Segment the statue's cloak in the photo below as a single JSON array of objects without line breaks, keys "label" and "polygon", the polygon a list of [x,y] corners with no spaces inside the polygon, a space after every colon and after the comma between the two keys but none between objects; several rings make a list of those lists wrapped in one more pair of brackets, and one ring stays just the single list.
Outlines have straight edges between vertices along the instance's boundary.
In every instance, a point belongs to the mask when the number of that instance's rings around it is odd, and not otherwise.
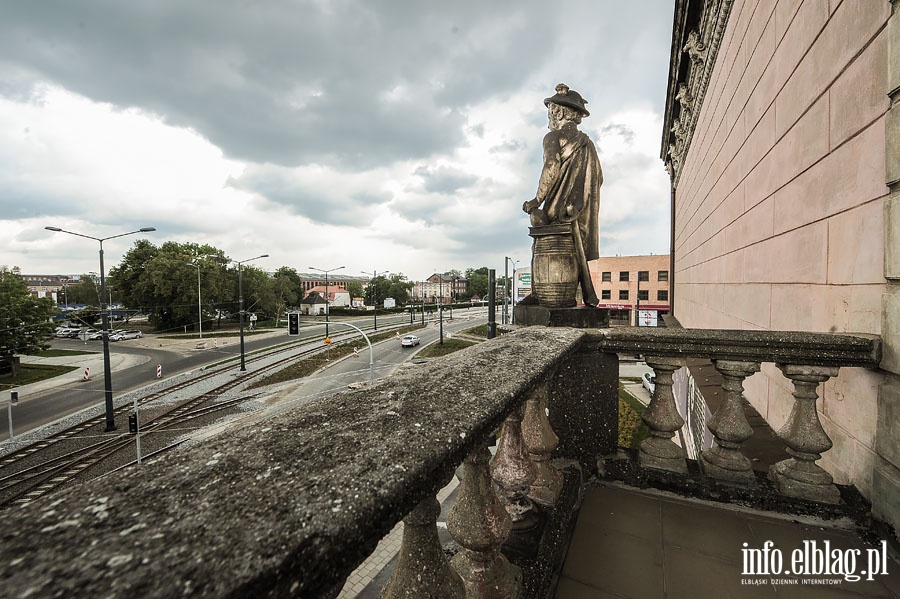
[{"label": "statue's cloak", "polygon": [[544,152],[559,153],[559,171],[553,179],[548,190],[539,190],[538,200],[544,200],[544,207],[550,222],[577,222],[584,250],[585,259],[589,261],[599,259],[599,239],[598,218],[600,198],[600,189],[603,179],[602,170],[595,146],[588,135],[572,127],[565,126],[561,130],[548,133],[544,139]]}]

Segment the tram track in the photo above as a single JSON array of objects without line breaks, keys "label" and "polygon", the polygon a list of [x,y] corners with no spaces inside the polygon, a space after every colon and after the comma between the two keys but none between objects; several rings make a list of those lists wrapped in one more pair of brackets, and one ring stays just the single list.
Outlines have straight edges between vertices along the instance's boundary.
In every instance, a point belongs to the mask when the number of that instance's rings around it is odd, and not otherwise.
[{"label": "tram track", "polygon": [[[105,425],[105,415],[101,414],[6,455],[0,458],[0,509],[28,503],[79,479],[87,479],[124,468],[136,462],[132,448],[136,444],[132,433],[100,433]],[[206,387],[212,378],[229,374],[233,366],[230,361],[209,367],[188,380],[180,381],[138,397],[137,404],[142,414],[152,412],[152,416],[139,424],[141,442],[148,444],[144,459],[166,452],[183,444],[185,428],[200,428],[230,412],[238,411],[241,405],[254,397],[251,393],[234,398],[222,399],[239,387],[326,349],[315,344],[319,339],[304,339],[301,343],[286,343],[268,351],[252,354],[244,362],[264,364],[260,368],[227,381],[212,388],[191,393],[191,387]],[[122,404],[115,409],[116,417],[132,412],[134,405]],[[160,400],[170,401],[174,393],[185,393],[187,397],[165,407]],[[331,336],[337,340],[353,338],[353,334]],[[76,446],[65,452],[61,447]],[[289,355],[270,361],[281,354]]]}]

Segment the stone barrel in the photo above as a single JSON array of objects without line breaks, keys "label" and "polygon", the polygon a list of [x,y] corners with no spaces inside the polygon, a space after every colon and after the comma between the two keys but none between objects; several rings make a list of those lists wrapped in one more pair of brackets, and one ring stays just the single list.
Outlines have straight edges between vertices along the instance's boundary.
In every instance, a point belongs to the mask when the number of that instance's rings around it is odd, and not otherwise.
[{"label": "stone barrel", "polygon": [[576,306],[576,294],[578,283],[578,266],[574,241],[570,224],[553,224],[542,226],[531,227],[529,235],[534,238],[532,262],[532,281],[533,291],[540,305],[550,308],[563,308]]}]

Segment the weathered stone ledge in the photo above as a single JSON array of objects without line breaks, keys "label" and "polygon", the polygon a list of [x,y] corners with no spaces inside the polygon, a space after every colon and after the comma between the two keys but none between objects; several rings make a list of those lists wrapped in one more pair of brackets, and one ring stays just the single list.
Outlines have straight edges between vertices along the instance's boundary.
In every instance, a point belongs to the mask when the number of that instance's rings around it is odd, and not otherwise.
[{"label": "weathered stone ledge", "polygon": [[881,358],[881,342],[879,336],[860,334],[840,334],[779,331],[729,330],[671,328],[624,328],[588,329],[587,344],[597,351],[604,352],[643,354],[648,356],[671,357],[703,357],[711,359],[759,362],[770,362],[802,365],[877,368]]},{"label": "weathered stone ledge", "polygon": [[372,388],[343,393],[268,421],[224,435],[133,469],[73,487],[28,505],[0,512],[0,577],[5,596],[76,597],[218,597],[329,596],[374,548],[378,540],[424,498],[435,493],[478,442],[489,436],[526,394],[576,350],[585,334],[581,330],[533,328],[518,331],[401,373]]}]

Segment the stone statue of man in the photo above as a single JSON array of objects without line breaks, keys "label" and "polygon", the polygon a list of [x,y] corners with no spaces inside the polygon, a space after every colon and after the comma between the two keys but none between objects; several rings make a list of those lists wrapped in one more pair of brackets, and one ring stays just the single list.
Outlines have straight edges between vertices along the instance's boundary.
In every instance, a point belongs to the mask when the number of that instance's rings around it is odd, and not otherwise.
[{"label": "stone statue of man", "polygon": [[535,198],[524,203],[523,210],[530,214],[532,226],[572,224],[582,297],[585,304],[596,306],[599,302],[591,280],[588,262],[599,258],[598,229],[599,195],[603,175],[596,149],[591,139],[577,128],[583,117],[590,116],[581,95],[564,84],[558,84],[555,95],[543,101],[548,110],[550,132],[543,138],[543,166]]}]

